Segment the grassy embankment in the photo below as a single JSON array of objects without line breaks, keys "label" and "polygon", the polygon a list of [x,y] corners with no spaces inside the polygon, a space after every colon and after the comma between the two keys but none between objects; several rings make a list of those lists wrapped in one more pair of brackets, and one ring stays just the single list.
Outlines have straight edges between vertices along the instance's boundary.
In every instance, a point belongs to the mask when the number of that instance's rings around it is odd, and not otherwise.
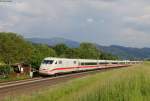
[{"label": "grassy embankment", "polygon": [[5,77],[1,76],[0,77],[0,83],[7,82],[16,81],[28,79],[31,78],[29,76],[24,74],[25,75],[14,76],[16,77],[9,76],[9,75]]},{"label": "grassy embankment", "polygon": [[109,71],[96,74],[96,75],[84,77],[85,78],[80,78],[61,84],[51,87],[49,89],[34,93],[31,95],[18,97],[16,98],[8,98],[7,101],[150,101],[150,63],[144,63],[144,64],[132,66],[132,68],[125,68],[114,70]]}]

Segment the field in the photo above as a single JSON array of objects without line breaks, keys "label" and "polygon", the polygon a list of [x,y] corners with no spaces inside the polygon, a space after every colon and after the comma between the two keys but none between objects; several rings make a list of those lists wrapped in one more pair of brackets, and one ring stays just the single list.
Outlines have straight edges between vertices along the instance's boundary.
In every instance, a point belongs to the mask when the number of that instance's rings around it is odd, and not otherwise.
[{"label": "field", "polygon": [[99,73],[91,76],[87,76],[82,78],[78,78],[65,83],[59,84],[52,87],[46,90],[44,89],[38,92],[36,92],[31,95],[26,95],[19,97],[10,97],[5,100],[6,101],[150,101],[150,64],[149,62],[145,62],[144,64],[137,65],[127,68],[117,69],[109,71]]}]

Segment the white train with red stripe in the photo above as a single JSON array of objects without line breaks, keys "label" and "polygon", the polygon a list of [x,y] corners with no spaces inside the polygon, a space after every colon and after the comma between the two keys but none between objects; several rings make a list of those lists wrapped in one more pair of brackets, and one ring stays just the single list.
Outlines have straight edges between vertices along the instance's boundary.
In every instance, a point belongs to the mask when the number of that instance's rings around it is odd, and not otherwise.
[{"label": "white train with red stripe", "polygon": [[40,74],[48,75],[52,75],[62,73],[64,73],[78,71],[82,71],[95,69],[106,68],[116,67],[120,66],[124,66],[126,65],[139,63],[139,61],[132,61],[126,60],[122,61],[114,60],[99,60],[83,59],[74,59],[60,58],[48,57],[44,59],[41,64],[39,71]]}]

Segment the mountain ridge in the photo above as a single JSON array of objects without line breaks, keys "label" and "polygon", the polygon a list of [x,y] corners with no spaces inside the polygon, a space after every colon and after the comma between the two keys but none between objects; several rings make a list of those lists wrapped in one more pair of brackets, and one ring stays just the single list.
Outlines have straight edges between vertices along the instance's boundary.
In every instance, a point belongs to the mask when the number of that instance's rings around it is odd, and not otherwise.
[{"label": "mountain ridge", "polygon": [[63,38],[57,37],[53,37],[55,38],[26,38],[27,40],[33,43],[42,44],[48,44],[50,46],[54,46],[58,44],[62,44],[62,43],[67,45],[69,47],[74,48],[79,47],[80,43],[79,43],[75,41]]},{"label": "mountain ridge", "polygon": [[112,54],[115,55],[119,56],[121,59],[143,59],[150,58],[150,48],[137,48],[133,47],[135,48],[131,47],[129,47],[114,45],[106,46],[96,45],[97,48],[101,50]]},{"label": "mountain ridge", "polygon": [[[98,49],[105,52],[110,53],[114,55],[118,56],[122,59],[141,59],[150,58],[150,48],[146,47],[143,48],[129,47],[124,46],[116,45],[105,46],[97,44],[94,44],[97,48]],[[80,43],[79,42],[68,39],[57,37],[53,37],[55,38],[25,38],[29,41],[33,43],[42,44],[48,44],[50,46],[54,46],[58,44],[62,44],[62,43],[67,45],[68,47],[72,48],[76,48],[80,46]]]}]

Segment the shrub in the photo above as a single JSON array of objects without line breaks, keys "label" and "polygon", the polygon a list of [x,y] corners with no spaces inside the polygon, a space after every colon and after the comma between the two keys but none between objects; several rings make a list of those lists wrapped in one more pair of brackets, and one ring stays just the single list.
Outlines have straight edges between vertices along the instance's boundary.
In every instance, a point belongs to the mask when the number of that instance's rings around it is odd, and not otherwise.
[{"label": "shrub", "polygon": [[0,67],[0,75],[7,75],[14,70],[13,69],[11,66],[7,65],[3,65],[1,66]]}]

